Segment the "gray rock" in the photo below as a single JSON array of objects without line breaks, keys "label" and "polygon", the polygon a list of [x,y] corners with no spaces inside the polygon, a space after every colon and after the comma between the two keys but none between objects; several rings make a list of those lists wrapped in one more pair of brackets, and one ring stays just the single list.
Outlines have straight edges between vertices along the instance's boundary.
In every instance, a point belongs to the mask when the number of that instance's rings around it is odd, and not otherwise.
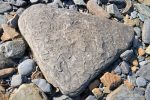
[{"label": "gray rock", "polygon": [[13,60],[9,58],[7,58],[2,54],[0,54],[0,69],[12,67],[17,65],[16,61]]},{"label": "gray rock", "polygon": [[145,57],[141,56],[136,57],[138,58],[138,62],[140,62],[144,61]]},{"label": "gray rock", "polygon": [[120,65],[121,70],[123,74],[128,74],[130,71],[130,66],[127,62],[123,61]]},{"label": "gray rock", "polygon": [[50,84],[45,81],[47,80],[43,79],[35,79],[31,81],[38,86],[43,92],[52,92],[52,88]]},{"label": "gray rock", "polygon": [[15,4],[15,6],[22,7],[28,4],[27,3],[25,0],[17,0]]},{"label": "gray rock", "polygon": [[149,63],[150,63],[150,60],[147,60],[143,61],[139,63],[140,67],[141,67]]},{"label": "gray rock", "polygon": [[94,97],[96,96],[90,95],[84,100],[98,100]]},{"label": "gray rock", "polygon": [[135,87],[134,89],[135,93],[137,93],[141,95],[144,95],[145,93],[145,88],[143,88]]},{"label": "gray rock", "polygon": [[12,93],[11,94],[9,98],[9,100],[49,100],[44,92],[41,91],[35,84],[31,83],[29,84],[22,84],[17,90]]},{"label": "gray rock", "polygon": [[[113,22],[107,19],[94,16],[90,15],[85,15],[80,13],[65,9],[61,8],[61,9],[49,6],[42,4],[38,4],[30,7],[26,10],[22,14],[19,19],[19,27],[22,34],[28,43],[34,54],[36,60],[47,81],[52,83],[55,87],[59,87],[62,93],[74,96],[82,92],[93,78],[94,78],[105,68],[119,57],[119,54],[129,47],[133,38],[133,29],[130,27],[119,23]],[[108,27],[112,27],[109,31]]]},{"label": "gray rock", "polygon": [[109,94],[108,95],[106,98],[106,100],[145,100],[145,97],[140,95],[141,94],[139,94],[135,92],[131,89],[130,89],[124,85],[122,85]]},{"label": "gray rock", "polygon": [[11,86],[14,87],[21,85],[23,82],[23,77],[22,76],[18,74],[19,75],[13,75],[12,78],[11,82]]},{"label": "gray rock", "polygon": [[138,27],[134,27],[134,30],[135,32],[139,39],[141,36],[141,29]]},{"label": "gray rock", "polygon": [[114,72],[120,75],[121,73],[121,69],[119,65],[114,69]]},{"label": "gray rock", "polygon": [[137,3],[136,5],[135,3],[135,6],[138,10],[138,12],[148,17],[150,17],[150,8],[149,7],[144,5],[145,4],[141,4]]},{"label": "gray rock", "polygon": [[0,2],[0,14],[7,12],[7,11],[11,11],[12,9],[12,7],[8,4],[10,3]]},{"label": "gray rock", "polygon": [[120,55],[120,57],[123,59],[121,60],[127,61],[131,60],[131,59],[134,55],[133,50],[127,50]]},{"label": "gray rock", "polygon": [[136,12],[138,11],[135,11],[131,12],[131,18],[134,19],[136,18],[138,13]]},{"label": "gray rock", "polygon": [[39,2],[39,0],[30,0],[31,3],[35,3]]},{"label": "gray rock", "polygon": [[62,95],[58,97],[53,97],[53,100],[75,100],[65,95]]},{"label": "gray rock", "polygon": [[19,15],[17,13],[12,19],[8,20],[7,24],[8,22],[8,26],[9,25],[13,28],[17,28],[18,27],[18,23]]},{"label": "gray rock", "polygon": [[150,83],[149,83],[146,88],[145,92],[145,96],[146,100],[150,100]]},{"label": "gray rock", "polygon": [[136,77],[133,73],[133,75],[128,75],[127,78],[128,81],[133,84],[136,85]]},{"label": "gray rock", "polygon": [[143,66],[137,71],[136,75],[144,78],[149,81],[150,81],[150,63],[148,63],[148,64]]},{"label": "gray rock", "polygon": [[63,4],[61,0],[55,0],[51,3],[47,5],[51,5],[59,8],[59,7],[63,8]]},{"label": "gray rock", "polygon": [[120,12],[116,5],[115,4],[111,4],[107,6],[107,11],[110,15],[111,14],[120,19],[124,18],[123,17]]},{"label": "gray rock", "polygon": [[3,53],[4,54],[6,58],[21,58],[24,54],[26,49],[26,45],[24,41],[25,40],[20,39],[16,39],[18,40],[8,41],[0,45],[0,53]]},{"label": "gray rock", "polygon": [[144,22],[144,21],[146,17],[142,14],[138,13],[138,16],[140,20]]},{"label": "gray rock", "polygon": [[86,5],[84,1],[85,0],[73,0],[76,5]]},{"label": "gray rock", "polygon": [[145,87],[146,85],[146,81],[143,77],[139,77],[136,79],[136,83],[138,87]]},{"label": "gray rock", "polygon": [[18,65],[18,71],[20,75],[30,75],[35,67],[36,67],[35,63],[32,59],[28,59],[26,60],[25,60],[21,63]]},{"label": "gray rock", "polygon": [[143,28],[142,31],[142,40],[145,42],[143,43],[147,43],[150,44],[150,17],[148,20],[147,18],[144,22]]},{"label": "gray rock", "polygon": [[5,16],[4,15],[0,15],[0,27],[1,29],[1,24],[7,23],[7,20]]},{"label": "gray rock", "polygon": [[138,48],[140,45],[140,43],[138,37],[139,36],[135,36],[133,42],[133,46],[134,48]]},{"label": "gray rock", "polygon": [[19,8],[16,12],[16,13],[19,17],[25,9],[23,8]]}]

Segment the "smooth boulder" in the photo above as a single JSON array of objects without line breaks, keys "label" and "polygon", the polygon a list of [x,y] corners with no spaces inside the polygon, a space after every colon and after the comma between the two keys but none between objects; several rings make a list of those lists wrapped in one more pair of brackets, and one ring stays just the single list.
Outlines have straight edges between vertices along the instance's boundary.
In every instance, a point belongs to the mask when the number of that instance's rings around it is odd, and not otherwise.
[{"label": "smooth boulder", "polygon": [[18,23],[21,33],[29,45],[37,62],[47,81],[54,85],[55,87],[59,87],[62,93],[67,95],[74,96],[81,93],[88,85],[90,81],[98,75],[105,68],[118,58],[120,54],[130,46],[133,39],[134,33],[133,28],[104,18],[100,18],[92,15],[85,15],[75,11],[69,10],[62,8],[57,8],[47,5],[42,4],[38,4],[30,7],[25,10],[20,17]]}]

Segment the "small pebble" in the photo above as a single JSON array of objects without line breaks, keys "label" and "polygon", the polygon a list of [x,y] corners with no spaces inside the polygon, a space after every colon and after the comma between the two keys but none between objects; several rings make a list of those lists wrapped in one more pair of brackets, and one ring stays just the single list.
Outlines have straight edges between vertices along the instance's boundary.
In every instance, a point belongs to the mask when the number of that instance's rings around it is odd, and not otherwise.
[{"label": "small pebble", "polygon": [[114,72],[120,75],[121,73],[121,69],[119,65],[114,69]]},{"label": "small pebble", "polygon": [[140,77],[139,76],[136,80],[136,83],[138,87],[145,87],[146,85],[146,80],[144,78]]},{"label": "small pebble", "polygon": [[136,66],[132,66],[131,69],[134,74],[139,68]]},{"label": "small pebble", "polygon": [[132,65],[137,66],[139,65],[138,60],[136,60],[136,59],[132,61]]},{"label": "small pebble", "polygon": [[11,86],[14,87],[21,85],[23,81],[23,77],[22,76],[18,74],[19,75],[13,75],[12,78],[11,82]]},{"label": "small pebble", "polygon": [[34,61],[32,59],[29,59],[25,60],[21,63],[18,65],[18,71],[20,75],[27,75],[31,74],[33,70],[36,66]]},{"label": "small pebble", "polygon": [[40,88],[42,88],[40,89],[44,91],[42,92],[52,92],[52,88],[50,84],[45,81],[47,80],[43,79],[35,79],[31,81],[38,86]]},{"label": "small pebble", "polygon": [[138,55],[140,56],[144,56],[145,54],[145,50],[142,48],[138,48]]},{"label": "small pebble", "polygon": [[97,99],[101,98],[103,95],[102,91],[98,88],[94,88],[92,91],[92,92]]},{"label": "small pebble", "polygon": [[123,59],[121,60],[128,61],[134,56],[133,51],[134,50],[127,50],[120,55],[120,57]]},{"label": "small pebble", "polygon": [[138,62],[140,62],[144,61],[145,57],[141,56],[136,57],[138,58]]},{"label": "small pebble", "polygon": [[90,95],[84,100],[98,100],[94,97],[96,96]]},{"label": "small pebble", "polygon": [[138,12],[134,11],[132,12],[131,13],[131,18],[135,19],[137,17],[137,13]]},{"label": "small pebble", "polygon": [[146,17],[142,14],[138,13],[139,18],[143,23]]},{"label": "small pebble", "polygon": [[146,54],[150,55],[150,45],[146,48],[146,51],[145,49]]},{"label": "small pebble", "polygon": [[134,30],[135,32],[139,39],[141,36],[141,29],[138,27],[134,27]]},{"label": "small pebble", "polygon": [[120,66],[121,70],[123,74],[128,74],[130,71],[130,66],[127,62],[123,61]]}]

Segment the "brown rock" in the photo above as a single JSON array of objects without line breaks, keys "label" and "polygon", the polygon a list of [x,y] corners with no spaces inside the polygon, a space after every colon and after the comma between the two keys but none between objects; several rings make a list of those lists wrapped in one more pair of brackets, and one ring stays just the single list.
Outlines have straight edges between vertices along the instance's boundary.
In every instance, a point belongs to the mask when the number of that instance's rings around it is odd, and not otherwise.
[{"label": "brown rock", "polygon": [[103,95],[102,91],[98,88],[94,88],[92,91],[92,92],[95,96],[97,99],[101,98]]},{"label": "brown rock", "polygon": [[10,26],[6,24],[2,24],[2,27],[4,32],[2,36],[1,37],[2,42],[3,41],[7,41],[8,40],[13,39],[19,36],[19,34],[15,29],[10,27]]},{"label": "brown rock", "polygon": [[33,72],[33,74],[31,76],[32,81],[34,79],[42,78],[40,79],[44,78],[42,72],[40,71],[37,71]]},{"label": "brown rock", "polygon": [[134,19],[130,19],[129,16],[130,15],[126,15],[124,18],[124,24],[131,26],[139,26],[140,24],[140,20],[138,18]]},{"label": "brown rock", "polygon": [[4,78],[9,77],[7,76],[14,74],[12,73],[16,72],[16,69],[14,68],[4,68],[6,69],[1,69],[0,72],[0,78]]},{"label": "brown rock", "polygon": [[138,48],[138,55],[140,56],[144,56],[145,54],[145,50],[142,48]]},{"label": "brown rock", "polygon": [[109,88],[109,89],[116,88],[121,82],[121,77],[116,74],[111,74],[113,73],[106,72],[100,79],[101,81],[104,85],[105,86]]},{"label": "brown rock", "polygon": [[94,1],[96,0],[89,0],[87,3],[87,8],[91,14],[101,17],[109,18],[110,16],[110,14],[108,13],[101,7]]},{"label": "brown rock", "polygon": [[7,94],[5,94],[5,90],[4,87],[0,86],[0,100],[9,100],[9,95]]},{"label": "brown rock", "polygon": [[132,61],[132,65],[137,66],[139,65],[138,61],[139,60],[135,59]]},{"label": "brown rock", "polygon": [[132,72],[134,72],[135,73],[139,68],[136,66],[132,66],[131,68]]},{"label": "brown rock", "polygon": [[124,81],[125,87],[126,85],[129,89],[133,89],[134,88],[134,84],[133,84],[127,80]]},{"label": "brown rock", "polygon": [[89,85],[89,89],[92,91],[94,88],[98,87],[100,83],[99,80],[96,80]]},{"label": "brown rock", "polygon": [[108,93],[106,94],[111,93],[111,90],[108,88],[110,87],[104,87],[103,90],[104,88],[103,93]]}]

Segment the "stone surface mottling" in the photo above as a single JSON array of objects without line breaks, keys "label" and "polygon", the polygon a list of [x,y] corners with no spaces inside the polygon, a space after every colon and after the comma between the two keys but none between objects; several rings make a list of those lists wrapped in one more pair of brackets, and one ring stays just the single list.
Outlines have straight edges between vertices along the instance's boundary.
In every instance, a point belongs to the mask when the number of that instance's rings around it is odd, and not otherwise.
[{"label": "stone surface mottling", "polygon": [[39,5],[34,5],[25,10],[19,19],[19,27],[22,34],[26,40],[30,47],[38,64],[46,79],[48,81],[54,85],[55,87],[59,87],[62,93],[73,96],[78,94],[82,92],[88,85],[90,81],[94,78],[107,66],[119,57],[119,54],[129,47],[133,38],[133,30],[131,27],[111,21],[107,19],[94,16],[90,15],[84,15],[76,12],[58,8],[57,9],[47,5],[41,4],[37,4]]}]

